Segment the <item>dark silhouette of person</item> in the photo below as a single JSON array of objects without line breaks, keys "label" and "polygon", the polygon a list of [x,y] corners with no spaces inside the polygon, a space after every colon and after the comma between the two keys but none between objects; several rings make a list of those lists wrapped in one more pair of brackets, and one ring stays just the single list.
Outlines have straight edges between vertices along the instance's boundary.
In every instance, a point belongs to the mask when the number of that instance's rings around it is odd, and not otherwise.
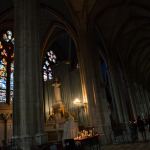
[{"label": "dark silhouette of person", "polygon": [[145,121],[141,120],[140,116],[138,116],[137,121],[137,125],[139,129],[139,130],[141,133],[144,141],[146,141],[146,135],[144,122]]},{"label": "dark silhouette of person", "polygon": [[133,141],[134,141],[138,140],[138,136],[137,125],[134,121],[130,121],[130,129],[132,140]]},{"label": "dark silhouette of person", "polygon": [[150,133],[150,113],[148,116],[148,120],[149,130]]}]

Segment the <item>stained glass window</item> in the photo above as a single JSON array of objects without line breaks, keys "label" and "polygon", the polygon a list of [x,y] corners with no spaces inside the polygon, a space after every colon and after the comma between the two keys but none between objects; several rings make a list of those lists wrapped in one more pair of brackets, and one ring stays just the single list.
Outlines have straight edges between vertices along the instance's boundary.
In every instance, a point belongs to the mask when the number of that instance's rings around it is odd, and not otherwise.
[{"label": "stained glass window", "polygon": [[3,34],[3,39],[7,42],[12,42],[10,43],[14,44],[14,37],[12,37],[12,32],[8,30],[7,33]]},{"label": "stained glass window", "polygon": [[[9,30],[5,33],[1,35],[0,36],[0,102],[6,102],[6,99],[7,95],[8,95],[10,100],[12,100],[13,94],[13,78],[14,64],[13,60],[14,56],[13,50],[14,40],[12,32]],[[7,85],[10,84],[10,89],[8,89]],[[10,96],[7,93],[7,91],[10,91]],[[10,77],[8,80],[9,75]]]},{"label": "stained glass window", "polygon": [[11,69],[10,73],[11,71],[10,76],[10,97],[12,101],[13,95],[13,83],[14,85],[13,81],[14,77],[13,79],[14,71],[14,62],[12,62],[11,65]]},{"label": "stained glass window", "polygon": [[55,63],[57,62],[57,58],[55,54],[54,54],[52,50],[51,50],[47,52],[45,57],[44,57],[43,72],[43,77],[44,81],[50,80],[53,79],[52,75],[52,71],[50,66]]},{"label": "stained glass window", "polygon": [[3,58],[0,62],[0,102],[5,102],[6,100],[6,86],[7,72],[7,63],[5,59]]}]

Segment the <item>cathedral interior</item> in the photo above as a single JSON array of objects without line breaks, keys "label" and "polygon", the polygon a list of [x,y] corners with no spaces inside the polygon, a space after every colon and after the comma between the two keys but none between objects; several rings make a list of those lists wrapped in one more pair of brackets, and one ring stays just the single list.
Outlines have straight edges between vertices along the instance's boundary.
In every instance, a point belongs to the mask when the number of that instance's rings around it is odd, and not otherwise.
[{"label": "cathedral interior", "polygon": [[145,113],[150,113],[150,17],[150,1],[146,0],[62,0],[27,0],[23,1],[19,0],[0,0],[0,148],[4,143],[8,145],[11,138],[15,143],[16,148],[26,150],[33,146],[43,144],[49,141],[58,139],[58,130],[63,132],[63,127],[66,120],[71,115],[81,128],[92,127],[99,134],[103,133],[114,124],[127,123],[130,121],[135,121],[139,114],[143,119]]}]

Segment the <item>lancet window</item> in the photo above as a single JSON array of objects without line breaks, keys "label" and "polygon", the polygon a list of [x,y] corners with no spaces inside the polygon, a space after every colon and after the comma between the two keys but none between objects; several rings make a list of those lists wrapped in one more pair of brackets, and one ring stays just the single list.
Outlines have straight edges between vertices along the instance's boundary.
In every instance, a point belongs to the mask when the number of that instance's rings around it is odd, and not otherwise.
[{"label": "lancet window", "polygon": [[14,63],[14,59],[13,61],[14,55],[14,51],[13,53],[14,45],[14,38],[12,32],[9,30],[0,35],[1,36],[0,39],[0,102],[7,102],[9,104],[12,99],[13,95],[13,81]]}]

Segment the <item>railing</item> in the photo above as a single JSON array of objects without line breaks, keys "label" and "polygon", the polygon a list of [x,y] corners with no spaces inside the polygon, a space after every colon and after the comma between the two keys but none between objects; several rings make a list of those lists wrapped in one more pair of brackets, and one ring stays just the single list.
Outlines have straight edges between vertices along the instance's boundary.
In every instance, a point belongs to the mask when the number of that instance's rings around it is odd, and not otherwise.
[{"label": "railing", "polygon": [[16,150],[14,147],[14,143],[13,139],[10,139],[7,146],[0,147],[0,150]]},{"label": "railing", "polygon": [[100,137],[100,141],[101,145],[113,144],[117,143],[120,144],[118,143],[123,143],[134,142],[138,140],[138,129],[135,123],[135,126],[131,126],[130,124],[124,123],[120,123],[118,124],[114,124],[111,126],[104,127],[103,125],[103,128],[105,128],[103,132],[99,133]]},{"label": "railing", "polygon": [[63,143],[64,142],[61,141],[57,142],[52,142],[45,144],[31,147],[31,150],[64,150]]}]

